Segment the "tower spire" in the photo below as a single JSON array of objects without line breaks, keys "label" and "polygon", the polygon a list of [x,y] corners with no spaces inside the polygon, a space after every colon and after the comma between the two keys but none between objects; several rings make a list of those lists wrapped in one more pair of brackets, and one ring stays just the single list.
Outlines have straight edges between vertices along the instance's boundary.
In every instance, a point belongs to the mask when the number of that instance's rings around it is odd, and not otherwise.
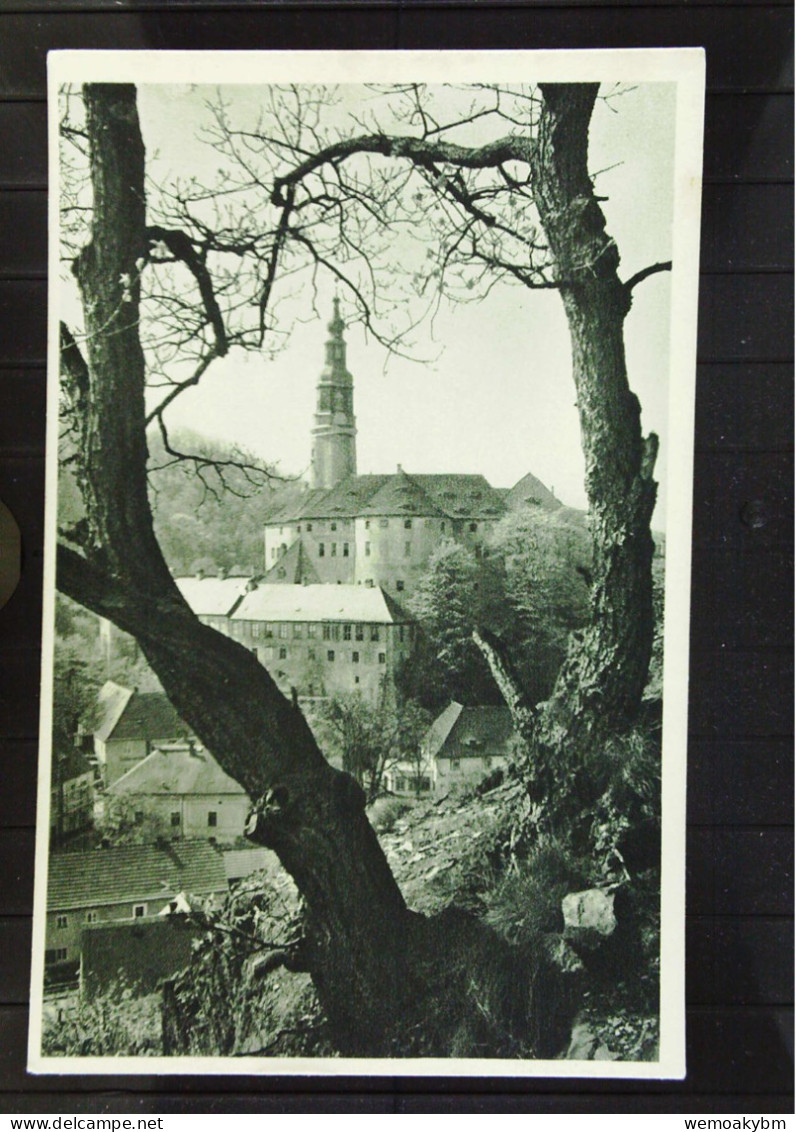
[{"label": "tower spire", "polygon": [[353,381],[346,364],[345,324],[340,313],[340,299],[335,295],[333,302],[333,314],[328,326],[329,335],[325,347],[325,364],[319,379],[317,389],[317,404],[313,427],[312,468],[312,487],[329,488],[347,476],[356,473],[356,424],[353,409]]}]

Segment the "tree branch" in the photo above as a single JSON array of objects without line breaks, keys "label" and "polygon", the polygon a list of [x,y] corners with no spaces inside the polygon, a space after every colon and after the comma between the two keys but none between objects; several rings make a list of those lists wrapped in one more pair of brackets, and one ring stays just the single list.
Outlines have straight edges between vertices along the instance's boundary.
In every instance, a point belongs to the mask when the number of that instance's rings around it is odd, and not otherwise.
[{"label": "tree branch", "polygon": [[672,261],[663,261],[647,267],[638,272],[629,279],[624,285],[629,294],[636,286],[649,277],[660,272],[669,271],[672,269]]}]

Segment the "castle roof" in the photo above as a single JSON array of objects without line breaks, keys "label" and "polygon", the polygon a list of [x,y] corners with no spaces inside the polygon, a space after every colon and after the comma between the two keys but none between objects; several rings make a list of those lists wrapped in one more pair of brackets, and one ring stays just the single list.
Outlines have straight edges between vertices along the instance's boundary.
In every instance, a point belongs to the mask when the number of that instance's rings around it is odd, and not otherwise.
[{"label": "castle roof", "polygon": [[225,891],[228,886],[222,855],[205,840],[187,840],[178,842],[150,845],[125,845],[87,851],[56,853],[49,858],[47,905],[49,910],[68,910],[150,899],[166,899],[183,891],[198,895]]},{"label": "castle roof", "polygon": [[502,495],[488,483],[481,474],[426,474],[410,475],[400,470],[395,474],[347,476],[331,489],[305,490],[301,496],[291,496],[282,507],[272,510],[267,521],[269,525],[303,520],[402,515],[437,516],[455,519],[486,519],[499,517],[506,511]]},{"label": "castle roof", "polygon": [[114,782],[108,789],[109,795],[161,795],[165,796],[243,794],[243,789],[237,782],[224,772],[213,756],[201,746],[184,744],[155,750]]},{"label": "castle roof", "polygon": [[382,623],[405,622],[409,620],[408,616],[394,600],[380,588],[348,584],[334,585],[328,584],[294,585],[264,585],[246,594],[231,616],[233,620],[269,622],[309,622],[340,621]]}]

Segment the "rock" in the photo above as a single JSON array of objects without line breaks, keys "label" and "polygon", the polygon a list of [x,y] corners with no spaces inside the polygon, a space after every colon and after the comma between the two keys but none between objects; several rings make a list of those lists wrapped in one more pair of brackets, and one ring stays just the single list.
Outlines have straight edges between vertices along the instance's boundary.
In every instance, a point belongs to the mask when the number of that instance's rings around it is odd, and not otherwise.
[{"label": "rock", "polygon": [[566,1053],[566,1059],[573,1060],[589,1060],[593,1058],[598,1039],[586,1022],[579,1022],[573,1027],[570,1044]]},{"label": "rock", "polygon": [[562,910],[564,921],[566,938],[588,945],[596,946],[605,938],[613,933],[617,925],[614,909],[614,894],[596,888],[566,895],[562,901]]},{"label": "rock", "polygon": [[602,1044],[594,1051],[593,1060],[598,1061],[615,1061],[620,1059],[620,1054],[611,1051],[606,1045]]}]

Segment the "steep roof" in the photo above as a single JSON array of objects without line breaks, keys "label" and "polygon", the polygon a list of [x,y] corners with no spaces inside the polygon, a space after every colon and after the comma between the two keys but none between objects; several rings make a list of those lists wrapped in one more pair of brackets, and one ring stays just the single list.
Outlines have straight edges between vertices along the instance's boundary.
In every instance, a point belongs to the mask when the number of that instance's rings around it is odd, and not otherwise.
[{"label": "steep roof", "polygon": [[400,469],[396,474],[385,478],[385,481],[360,509],[358,514],[364,516],[443,516],[444,512],[429,498],[414,478]]},{"label": "steep roof", "polygon": [[320,578],[300,539],[297,538],[261,579],[264,584],[320,584]]},{"label": "steep roof", "polygon": [[400,606],[381,589],[348,584],[334,585],[329,584],[295,585],[284,584],[261,586],[246,594],[231,616],[233,620],[285,622],[359,621],[377,623],[405,622],[409,619]]},{"label": "steep roof", "polygon": [[171,897],[182,891],[198,895],[225,891],[228,887],[222,855],[206,840],[187,840],[153,845],[125,845],[87,851],[58,853],[51,855],[48,866],[48,909],[54,911]]},{"label": "steep roof", "polygon": [[443,513],[452,518],[477,519],[497,518],[505,512],[505,505],[501,497],[481,474],[421,474],[413,476],[414,480],[428,497],[436,504]]},{"label": "steep roof", "polygon": [[224,578],[188,576],[175,578],[177,586],[193,612],[198,616],[226,616],[245,591],[250,578],[237,576]]},{"label": "steep roof", "polygon": [[426,737],[426,750],[431,757],[466,757],[470,755],[480,757],[486,752],[505,750],[514,730],[509,709],[504,706],[464,706],[452,702],[433,723]]},{"label": "steep roof", "polygon": [[545,485],[532,474],[527,472],[508,492],[505,498],[506,503],[509,509],[516,509],[526,505],[542,507],[547,510],[552,510],[560,508],[562,504]]},{"label": "steep roof", "polygon": [[329,490],[308,490],[291,498],[284,507],[269,514],[268,524],[331,518],[349,518],[368,515],[400,515],[443,516],[454,518],[486,519],[500,516],[506,511],[502,495],[479,474],[409,474],[400,470],[394,474],[348,476]]},{"label": "steep roof", "polygon": [[105,741],[113,731],[121,715],[133,694],[133,689],[129,689],[110,681],[106,681],[102,686],[98,694],[98,721],[94,733],[100,740]]},{"label": "steep roof", "polygon": [[190,730],[181,719],[164,693],[160,692],[141,693],[134,690],[127,699],[121,712],[117,715],[112,728],[99,736],[104,739],[133,739],[150,741],[171,739],[190,735]]},{"label": "steep roof", "polygon": [[114,782],[108,789],[108,794],[162,795],[167,796],[194,795],[245,794],[244,790],[237,782],[224,772],[213,756],[203,748],[197,745],[180,744],[170,747],[158,748]]}]

